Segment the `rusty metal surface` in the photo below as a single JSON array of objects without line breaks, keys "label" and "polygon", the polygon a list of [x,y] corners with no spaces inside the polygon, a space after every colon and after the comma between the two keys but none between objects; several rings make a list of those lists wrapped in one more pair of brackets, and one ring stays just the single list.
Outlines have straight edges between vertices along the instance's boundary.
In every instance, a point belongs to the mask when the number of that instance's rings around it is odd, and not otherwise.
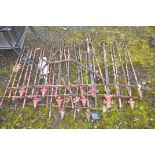
[{"label": "rusty metal surface", "polygon": [[[7,99],[14,103],[17,99],[23,107],[33,105],[35,108],[39,106],[45,106],[50,109],[49,116],[51,116],[51,107],[59,108],[59,111],[63,120],[65,108],[69,108],[73,110],[75,119],[76,113],[80,108],[85,109],[87,114],[89,115],[90,109],[95,110],[102,110],[103,106],[107,106],[107,108],[111,108],[114,99],[120,108],[123,106],[123,100],[130,104],[133,110],[134,104],[134,99],[142,99],[142,89],[138,82],[138,78],[134,69],[132,62],[131,55],[128,50],[126,54],[119,51],[118,45],[113,43],[108,45],[103,44],[99,49],[101,50],[96,50],[91,41],[88,38],[86,41],[85,47],[74,45],[66,45],[62,44],[59,49],[55,49],[53,44],[49,52],[45,47],[38,47],[26,50],[25,51],[27,57],[34,61],[39,66],[34,66],[34,64],[29,64],[22,62],[20,56],[17,60],[14,66],[7,85],[3,96],[0,96],[0,107],[5,103],[5,99]],[[129,64],[132,69],[132,73],[135,77],[135,81],[130,81],[130,76],[128,70]],[[137,95],[133,97],[133,91],[135,92],[137,89]]]}]

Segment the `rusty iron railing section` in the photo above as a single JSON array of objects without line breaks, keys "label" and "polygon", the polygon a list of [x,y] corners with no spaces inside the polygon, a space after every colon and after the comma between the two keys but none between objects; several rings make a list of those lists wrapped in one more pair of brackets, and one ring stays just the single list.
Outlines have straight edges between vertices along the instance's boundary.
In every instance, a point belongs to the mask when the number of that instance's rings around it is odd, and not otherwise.
[{"label": "rusty iron railing section", "polygon": [[59,49],[56,49],[53,44],[51,50],[49,51],[44,47],[30,49],[25,51],[28,58],[39,65],[36,67],[33,63],[28,65],[19,57],[16,62],[5,90],[4,96],[0,96],[0,107],[4,104],[6,99],[12,102],[19,101],[23,108],[29,105],[33,105],[35,108],[39,106],[45,106],[50,109],[49,112],[49,117],[51,117],[52,107],[58,107],[62,120],[65,114],[65,109],[72,108],[74,119],[76,118],[76,114],[81,109],[87,110],[86,111],[87,118],[89,119],[91,110],[99,110],[104,112],[105,110],[111,108],[115,104],[122,108],[124,102],[129,103],[132,109],[134,109],[135,99],[142,99],[142,90],[141,86],[138,82],[138,79],[132,61],[131,53],[125,48],[122,49],[118,43],[100,44],[97,48],[87,37],[85,46],[67,45],[62,44]]}]

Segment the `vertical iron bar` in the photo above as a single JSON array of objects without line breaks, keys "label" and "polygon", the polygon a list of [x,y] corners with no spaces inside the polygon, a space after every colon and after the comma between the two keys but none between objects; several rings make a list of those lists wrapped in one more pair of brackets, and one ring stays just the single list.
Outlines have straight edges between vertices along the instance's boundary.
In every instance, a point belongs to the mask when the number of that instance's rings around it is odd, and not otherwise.
[{"label": "vertical iron bar", "polygon": [[[109,84],[109,79],[108,70],[107,57],[107,53],[105,48],[105,44],[103,44],[103,46],[102,50],[104,63],[105,73],[105,80],[106,84]],[[110,94],[110,90],[108,85],[106,85],[107,94]]]},{"label": "vertical iron bar", "polygon": [[[7,89],[9,86],[11,82],[11,80],[14,74],[14,70],[12,68],[12,73],[11,74],[8,82],[5,90],[3,96],[6,96],[6,94],[8,90]],[[4,99],[3,97],[0,102],[0,109],[1,109]],[[18,64],[20,59],[19,56],[18,57],[15,63],[15,66]]]},{"label": "vertical iron bar", "polygon": [[132,62],[130,53],[127,51],[128,56],[132,69],[132,70],[134,74],[135,80],[137,85],[137,89],[140,97],[142,100],[142,94],[141,85],[139,84],[137,76]]},{"label": "vertical iron bar", "polygon": [[[116,93],[118,97],[119,96],[122,95],[120,93],[119,82],[118,73],[117,62],[115,53],[114,48],[113,46],[111,50],[110,48],[111,51],[113,64],[113,68],[115,80]],[[122,108],[122,104],[120,96],[118,99],[119,103],[119,107]]]},{"label": "vertical iron bar", "polygon": [[120,50],[117,43],[116,43],[118,55],[119,55],[119,59],[121,66],[124,76],[125,80],[125,83],[127,87],[126,87],[128,91],[129,96],[131,96],[131,89],[128,85],[127,75],[126,74],[125,69],[123,64]]},{"label": "vertical iron bar", "polygon": [[[26,86],[29,86],[30,81],[31,77],[32,71],[34,64],[31,64],[30,69],[28,76],[28,77],[27,81],[28,79]],[[34,62],[36,51],[33,52],[33,57],[32,59]],[[26,102],[26,98],[24,98],[23,105],[23,109],[25,106]],[[28,89],[26,89],[25,93],[25,97],[27,95]],[[24,82],[23,85],[24,87]],[[32,48],[32,50],[33,50],[33,49]],[[30,56],[30,58],[31,58],[31,57]],[[29,66],[28,65],[28,67],[29,67]]]}]

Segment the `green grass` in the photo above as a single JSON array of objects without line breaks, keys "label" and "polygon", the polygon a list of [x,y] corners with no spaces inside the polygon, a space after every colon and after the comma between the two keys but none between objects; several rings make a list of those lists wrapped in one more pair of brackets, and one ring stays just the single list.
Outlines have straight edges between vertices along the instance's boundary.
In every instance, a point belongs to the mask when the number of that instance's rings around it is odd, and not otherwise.
[{"label": "green grass", "polygon": [[151,105],[145,102],[136,102],[136,105],[134,111],[127,105],[122,109],[117,109],[117,103],[113,104],[112,109],[108,110],[105,114],[101,114],[101,118],[99,121],[93,122],[87,120],[84,111],[82,111],[78,114],[77,115],[77,119],[75,123],[73,119],[74,118],[70,114],[66,114],[64,120],[59,120],[49,119],[48,116],[49,110],[44,107],[40,107],[36,110],[33,109],[33,107],[26,107],[24,110],[21,106],[16,109],[12,109],[7,106],[1,111],[0,116],[0,117],[4,119],[0,124],[0,128],[24,128],[31,129],[50,128],[54,128],[54,121],[56,121],[56,128],[68,128],[77,129],[75,128],[90,129],[96,128],[100,129],[117,128],[122,129],[120,128],[130,129],[134,128],[136,129],[151,128],[155,128],[155,111]]}]

